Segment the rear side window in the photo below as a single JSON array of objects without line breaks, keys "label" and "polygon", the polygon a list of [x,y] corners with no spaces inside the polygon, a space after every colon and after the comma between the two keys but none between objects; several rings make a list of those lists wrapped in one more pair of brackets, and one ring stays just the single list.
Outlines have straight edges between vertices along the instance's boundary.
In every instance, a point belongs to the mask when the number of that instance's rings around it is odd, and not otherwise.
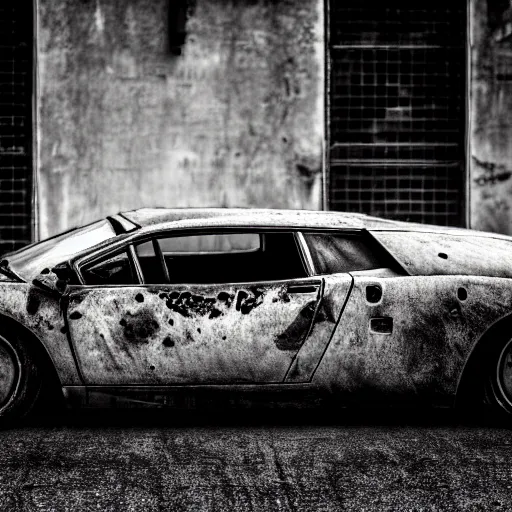
[{"label": "rear side window", "polygon": [[386,265],[375,249],[371,249],[361,236],[355,235],[350,235],[307,233],[303,233],[304,237],[310,251],[315,268],[317,274],[345,273],[349,272],[375,269],[385,267]]}]

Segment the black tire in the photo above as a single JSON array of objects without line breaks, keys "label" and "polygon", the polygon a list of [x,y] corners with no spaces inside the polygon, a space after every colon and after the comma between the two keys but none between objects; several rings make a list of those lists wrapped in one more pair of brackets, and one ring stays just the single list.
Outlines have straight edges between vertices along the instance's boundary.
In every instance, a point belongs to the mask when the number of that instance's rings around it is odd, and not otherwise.
[{"label": "black tire", "polygon": [[484,401],[492,418],[498,420],[512,421],[512,337],[497,344],[491,349],[486,358],[484,381]]},{"label": "black tire", "polygon": [[0,425],[5,425],[26,416],[31,410],[36,402],[42,387],[42,374],[33,352],[30,348],[30,344],[23,340],[20,335],[11,331],[7,336],[0,332]]}]

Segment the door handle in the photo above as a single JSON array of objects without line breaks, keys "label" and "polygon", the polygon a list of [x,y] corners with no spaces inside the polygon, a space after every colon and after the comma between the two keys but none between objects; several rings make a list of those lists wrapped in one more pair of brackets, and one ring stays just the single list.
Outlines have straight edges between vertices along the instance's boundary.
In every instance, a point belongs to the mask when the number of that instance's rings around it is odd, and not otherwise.
[{"label": "door handle", "polygon": [[319,284],[317,285],[294,285],[288,286],[287,291],[289,294],[313,293],[317,292],[320,286]]}]

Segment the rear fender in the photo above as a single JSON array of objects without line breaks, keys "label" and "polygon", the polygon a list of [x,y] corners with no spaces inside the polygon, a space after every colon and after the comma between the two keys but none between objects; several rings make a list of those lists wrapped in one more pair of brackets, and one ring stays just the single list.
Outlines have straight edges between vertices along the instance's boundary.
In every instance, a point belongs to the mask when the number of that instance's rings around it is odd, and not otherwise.
[{"label": "rear fender", "polygon": [[[512,279],[463,276],[405,276],[387,278],[355,277],[353,289],[332,340],[313,379],[314,383],[355,397],[374,396],[396,397],[398,401],[423,399],[441,405],[452,405],[466,364],[477,343],[494,324],[510,314],[512,303]],[[379,332],[371,329],[371,319],[392,319],[392,332]],[[368,300],[367,287],[375,285],[382,287],[382,298],[375,303]]]}]

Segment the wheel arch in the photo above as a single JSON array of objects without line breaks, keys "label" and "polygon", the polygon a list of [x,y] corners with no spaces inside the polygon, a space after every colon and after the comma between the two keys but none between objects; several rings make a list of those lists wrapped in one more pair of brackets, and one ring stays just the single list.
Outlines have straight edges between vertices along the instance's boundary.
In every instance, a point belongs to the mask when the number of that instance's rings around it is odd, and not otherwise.
[{"label": "wheel arch", "polygon": [[0,322],[2,326],[6,326],[6,331],[8,332],[12,330],[21,335],[23,342],[27,342],[31,343],[31,347],[35,349],[37,356],[41,358],[43,370],[47,374],[49,382],[55,387],[59,387],[61,396],[64,396],[62,392],[62,383],[54,361],[51,355],[45,345],[35,333],[16,319],[0,311]]},{"label": "wheel arch", "polygon": [[464,407],[477,400],[482,392],[482,384],[485,373],[485,368],[487,361],[487,356],[494,347],[508,338],[512,338],[512,312],[493,322],[488,328],[477,340],[474,344],[468,356],[461,372],[456,390],[455,401],[456,406]]}]

